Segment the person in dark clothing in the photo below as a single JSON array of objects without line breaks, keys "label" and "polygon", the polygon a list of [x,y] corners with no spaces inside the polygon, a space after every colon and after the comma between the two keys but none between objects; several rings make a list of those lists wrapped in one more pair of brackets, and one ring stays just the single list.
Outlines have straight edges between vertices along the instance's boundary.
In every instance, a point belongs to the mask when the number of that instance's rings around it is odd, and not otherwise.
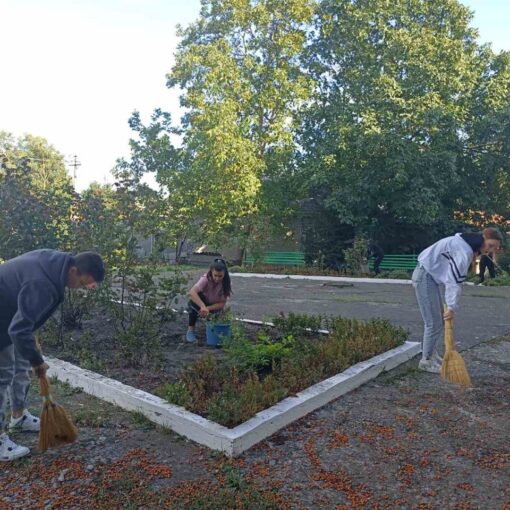
[{"label": "person in dark clothing", "polygon": [[482,284],[485,279],[485,273],[488,268],[489,274],[491,279],[495,278],[496,276],[495,253],[489,253],[487,254],[482,254],[479,261],[479,283]]},{"label": "person in dark clothing", "polygon": [[374,260],[374,271],[376,275],[380,273],[380,265],[384,257],[384,251],[380,246],[375,243],[371,243],[368,248],[367,257],[368,259],[373,258]]},{"label": "person in dark clothing", "polygon": [[52,315],[64,298],[65,288],[93,287],[104,279],[104,265],[100,256],[92,251],[75,254],[43,249],[30,252],[0,264],[0,461],[10,461],[21,457],[29,453],[29,449],[11,441],[5,431],[5,408],[9,398],[12,412],[8,429],[30,432],[38,432],[40,427],[39,419],[29,413],[26,407],[26,400],[30,384],[30,368],[38,378],[45,376],[48,366],[44,361],[36,342],[34,334]]}]

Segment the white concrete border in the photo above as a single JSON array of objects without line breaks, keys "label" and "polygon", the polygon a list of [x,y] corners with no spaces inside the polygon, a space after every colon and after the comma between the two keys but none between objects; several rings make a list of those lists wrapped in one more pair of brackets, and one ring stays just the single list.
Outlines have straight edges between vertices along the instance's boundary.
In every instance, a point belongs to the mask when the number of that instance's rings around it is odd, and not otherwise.
[{"label": "white concrete border", "polygon": [[[278,279],[308,280],[313,281],[320,281],[354,283],[397,284],[412,285],[412,280],[402,279],[365,278],[357,277],[341,277],[327,276],[325,275],[321,276],[299,275],[295,274],[291,275],[258,273],[230,273],[230,276],[234,277],[255,278]],[[477,284],[471,282],[463,282],[464,285],[473,286]]]},{"label": "white concrete border", "polygon": [[315,281],[343,282],[350,283],[375,283],[400,284],[407,285],[412,284],[412,280],[398,279],[366,278],[347,277],[323,276],[296,275],[255,273],[230,273],[231,277],[255,278],[278,279],[308,280]]},{"label": "white concrete border", "polygon": [[69,384],[73,387],[80,388],[87,393],[127,410],[140,412],[153,422],[170,428],[177,433],[212,449],[221,451],[230,456],[237,456],[243,452],[287,425],[376,377],[384,371],[388,371],[410,359],[421,351],[420,343],[406,341],[403,345],[348,368],[343,372],[314,385],[295,395],[287,398],[268,409],[262,411],[246,422],[232,429],[227,428],[172,404],[154,395],[55,358],[45,357],[50,367],[49,375]]}]

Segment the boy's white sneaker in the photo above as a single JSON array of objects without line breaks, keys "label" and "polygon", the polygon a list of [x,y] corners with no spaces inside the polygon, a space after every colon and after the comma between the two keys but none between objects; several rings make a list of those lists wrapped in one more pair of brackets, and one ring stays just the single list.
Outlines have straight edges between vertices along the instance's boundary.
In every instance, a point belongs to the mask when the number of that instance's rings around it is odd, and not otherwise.
[{"label": "boy's white sneaker", "polygon": [[432,355],[431,359],[441,366],[443,362],[443,358],[441,357],[437,351],[434,351]]},{"label": "boy's white sneaker", "polygon": [[38,417],[34,416],[27,410],[25,410],[21,417],[17,418],[11,417],[9,425],[9,431],[32,432],[40,432],[40,420]]},{"label": "boy's white sneaker", "polygon": [[430,359],[422,358],[419,363],[418,368],[420,370],[432,373],[440,374],[440,365],[435,359],[431,358]]},{"label": "boy's white sneaker", "polygon": [[0,462],[6,462],[16,460],[29,454],[30,452],[29,448],[22,446],[18,445],[11,440],[9,438],[6,433],[0,435]]}]

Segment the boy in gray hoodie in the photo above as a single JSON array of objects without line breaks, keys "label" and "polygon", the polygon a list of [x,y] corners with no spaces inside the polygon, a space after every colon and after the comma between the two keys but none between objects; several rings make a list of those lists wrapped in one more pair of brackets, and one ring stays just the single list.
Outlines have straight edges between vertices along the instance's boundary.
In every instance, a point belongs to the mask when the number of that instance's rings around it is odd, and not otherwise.
[{"label": "boy in gray hoodie", "polygon": [[26,401],[31,379],[30,375],[31,369],[38,378],[44,376],[48,368],[36,344],[34,333],[50,318],[64,298],[65,287],[74,289],[93,286],[104,279],[104,265],[100,256],[92,251],[75,254],[45,249],[30,252],[0,264],[0,461],[9,461],[28,455],[29,449],[13,442],[6,433],[6,403],[9,398],[12,412],[8,429],[12,431],[38,432],[40,427],[39,419],[31,414],[26,407]]}]

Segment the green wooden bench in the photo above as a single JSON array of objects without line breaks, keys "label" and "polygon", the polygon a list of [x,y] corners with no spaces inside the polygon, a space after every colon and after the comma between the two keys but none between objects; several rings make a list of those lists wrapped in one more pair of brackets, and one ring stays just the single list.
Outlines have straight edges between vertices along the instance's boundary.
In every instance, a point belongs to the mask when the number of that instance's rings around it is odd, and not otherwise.
[{"label": "green wooden bench", "polygon": [[[264,264],[270,265],[291,266],[305,266],[304,252],[266,252],[260,261]],[[255,261],[255,257],[249,254],[245,256],[245,263],[253,265]]]},{"label": "green wooden bench", "polygon": [[[380,265],[380,269],[389,271],[402,269],[403,270],[413,270],[416,268],[418,255],[414,254],[386,254],[383,259]],[[373,269],[374,261],[372,257],[369,261],[369,268]]]},{"label": "green wooden bench", "polygon": [[[304,252],[266,252],[262,257],[260,262],[267,265],[292,266],[305,266]],[[380,266],[380,270],[414,270],[417,264],[417,254],[386,254],[383,259]],[[248,253],[245,257],[245,264],[252,265],[255,263],[255,257]],[[373,259],[369,259],[369,268],[373,270]]]}]

